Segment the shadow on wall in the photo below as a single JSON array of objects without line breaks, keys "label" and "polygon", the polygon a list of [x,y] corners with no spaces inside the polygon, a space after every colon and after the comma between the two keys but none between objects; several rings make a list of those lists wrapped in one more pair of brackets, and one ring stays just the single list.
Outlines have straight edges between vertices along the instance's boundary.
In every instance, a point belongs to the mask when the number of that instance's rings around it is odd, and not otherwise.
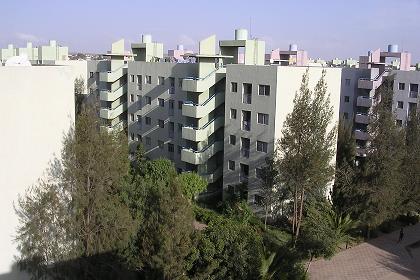
[{"label": "shadow on wall", "polygon": [[22,271],[20,271],[16,263],[14,263],[11,267],[10,272],[0,274],[0,280],[28,280],[30,279],[30,275]]}]

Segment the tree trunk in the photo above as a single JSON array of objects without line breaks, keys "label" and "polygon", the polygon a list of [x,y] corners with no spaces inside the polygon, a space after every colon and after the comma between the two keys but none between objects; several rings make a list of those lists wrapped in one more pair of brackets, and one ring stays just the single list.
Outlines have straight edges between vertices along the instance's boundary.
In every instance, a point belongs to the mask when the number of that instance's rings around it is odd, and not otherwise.
[{"label": "tree trunk", "polygon": [[294,239],[295,245],[298,238],[301,224],[303,215],[303,211],[304,197],[304,188],[302,188],[301,196],[300,201],[299,217],[298,217],[296,225],[296,230],[295,241]]},{"label": "tree trunk", "polygon": [[293,213],[292,224],[292,231],[294,237],[295,234],[296,223],[297,211],[297,188],[295,188],[294,197]]}]

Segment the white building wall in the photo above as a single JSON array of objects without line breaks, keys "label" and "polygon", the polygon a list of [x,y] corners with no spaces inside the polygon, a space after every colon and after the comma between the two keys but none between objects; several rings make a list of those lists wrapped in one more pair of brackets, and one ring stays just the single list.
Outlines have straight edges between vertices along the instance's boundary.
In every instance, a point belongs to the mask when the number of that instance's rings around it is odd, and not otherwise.
[{"label": "white building wall", "polygon": [[73,81],[71,68],[63,66],[50,66],[22,67],[0,67],[0,96],[3,105],[0,114],[1,121],[0,126],[1,135],[0,140],[0,222],[1,226],[0,235],[0,279],[22,279],[22,274],[12,272],[14,261],[14,257],[17,253],[16,246],[13,241],[18,221],[14,211],[13,205],[17,200],[18,194],[23,194],[26,188],[34,184],[47,168],[48,164],[55,156],[59,156],[62,146],[63,135],[67,132],[74,121],[74,104]]}]

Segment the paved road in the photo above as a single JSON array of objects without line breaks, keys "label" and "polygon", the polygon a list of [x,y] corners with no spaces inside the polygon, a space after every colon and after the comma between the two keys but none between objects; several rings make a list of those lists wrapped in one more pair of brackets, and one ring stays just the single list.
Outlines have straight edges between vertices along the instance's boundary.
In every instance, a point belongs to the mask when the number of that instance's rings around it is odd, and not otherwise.
[{"label": "paved road", "polygon": [[313,262],[309,270],[310,280],[338,280],[342,279],[361,280],[377,280],[375,279],[387,280],[420,279],[420,246],[414,243],[420,241],[420,224],[404,228],[405,235],[404,239],[401,243],[397,243],[399,230],[364,243],[339,253],[330,260],[318,260]]}]

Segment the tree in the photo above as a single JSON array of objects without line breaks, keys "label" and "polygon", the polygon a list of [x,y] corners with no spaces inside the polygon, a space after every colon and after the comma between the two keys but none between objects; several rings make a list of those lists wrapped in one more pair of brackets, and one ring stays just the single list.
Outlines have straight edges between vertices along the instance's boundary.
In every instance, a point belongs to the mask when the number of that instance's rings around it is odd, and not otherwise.
[{"label": "tree", "polygon": [[181,182],[182,187],[183,185],[183,190],[182,190],[185,197],[189,199],[191,201],[195,199],[198,195],[207,189],[207,181],[196,173],[194,172],[185,172],[179,175],[179,179]]},{"label": "tree", "polygon": [[345,244],[346,246],[354,240],[350,233],[358,225],[355,221],[351,219],[349,214],[343,215],[334,211],[331,204],[327,201],[319,202],[308,207],[307,214],[303,227],[303,232],[304,238],[301,239],[298,245],[302,250],[310,255],[310,260],[307,269],[307,271],[314,257],[318,257],[331,258],[338,250],[342,244]]},{"label": "tree", "polygon": [[194,246],[193,232],[193,215],[190,203],[187,201],[182,192],[183,187],[177,177],[176,171],[171,162],[167,160],[160,159],[153,161],[146,161],[144,169],[144,173],[136,177],[133,190],[140,194],[133,198],[142,197],[142,201],[137,211],[141,211],[141,222],[137,232],[130,243],[124,254],[130,266],[139,271],[148,279],[184,279],[187,271],[187,264],[186,260]]},{"label": "tree", "polygon": [[334,173],[334,167],[330,164],[335,151],[335,129],[329,129],[332,119],[333,113],[328,94],[324,71],[313,92],[308,87],[308,70],[303,76],[300,90],[295,94],[293,111],[287,115],[282,131],[282,136],[277,145],[280,180],[281,183],[291,190],[293,198],[293,208],[292,229],[296,243],[298,237],[303,218],[303,212],[305,201],[305,197],[309,195],[314,197],[325,196],[327,184],[331,181]]},{"label": "tree", "polygon": [[405,146],[406,150],[402,168],[403,169],[404,183],[402,186],[402,192],[403,198],[401,204],[406,212],[413,211],[420,211],[420,114],[415,110],[414,110],[409,113],[409,120],[406,125],[405,132],[406,137]]},{"label": "tree", "polygon": [[81,77],[75,79],[74,84],[75,104],[75,111],[76,115],[80,114],[82,105],[85,99],[85,93],[84,95],[85,87],[85,80]]},{"label": "tree", "polygon": [[[266,158],[266,164],[261,170],[261,181],[259,189],[259,194],[262,196],[261,205],[264,209],[265,214],[264,215],[264,220],[265,230],[267,227],[267,221],[268,217],[271,213],[270,212],[271,208],[275,205],[276,202],[282,203],[282,197],[277,195],[280,191],[278,184],[278,170],[275,164],[276,164],[274,158]],[[276,198],[278,198],[278,202]]]},{"label": "tree", "polygon": [[372,110],[371,123],[368,127],[369,137],[366,160],[362,167],[362,175],[359,181],[359,191],[361,192],[363,199],[359,208],[360,219],[367,227],[369,236],[369,228],[377,226],[386,220],[397,216],[402,212],[401,197],[402,184],[403,180],[402,176],[402,163],[404,155],[404,137],[403,130],[396,125],[393,109],[393,96],[392,81],[386,78],[378,89],[375,97],[376,103]]},{"label": "tree", "polygon": [[[50,176],[47,180],[33,187],[32,191],[20,199],[16,210],[21,219],[16,238],[19,245],[20,258],[23,263],[29,263],[33,260],[38,260],[33,271],[39,268],[58,267],[62,264],[74,264],[72,270],[74,278],[97,278],[112,277],[109,271],[116,267],[115,259],[109,258],[109,262],[101,259],[101,265],[98,264],[96,256],[114,253],[125,244],[132,233],[133,221],[128,207],[121,198],[124,178],[128,175],[129,167],[127,141],[124,135],[108,132],[99,128],[99,121],[93,107],[84,107],[81,112],[74,126],[65,137],[61,159],[56,161],[50,168]],[[68,272],[57,271],[61,276],[65,275],[69,276]],[[43,276],[32,274],[36,279]],[[49,242],[50,246],[45,247],[45,241]]]}]

